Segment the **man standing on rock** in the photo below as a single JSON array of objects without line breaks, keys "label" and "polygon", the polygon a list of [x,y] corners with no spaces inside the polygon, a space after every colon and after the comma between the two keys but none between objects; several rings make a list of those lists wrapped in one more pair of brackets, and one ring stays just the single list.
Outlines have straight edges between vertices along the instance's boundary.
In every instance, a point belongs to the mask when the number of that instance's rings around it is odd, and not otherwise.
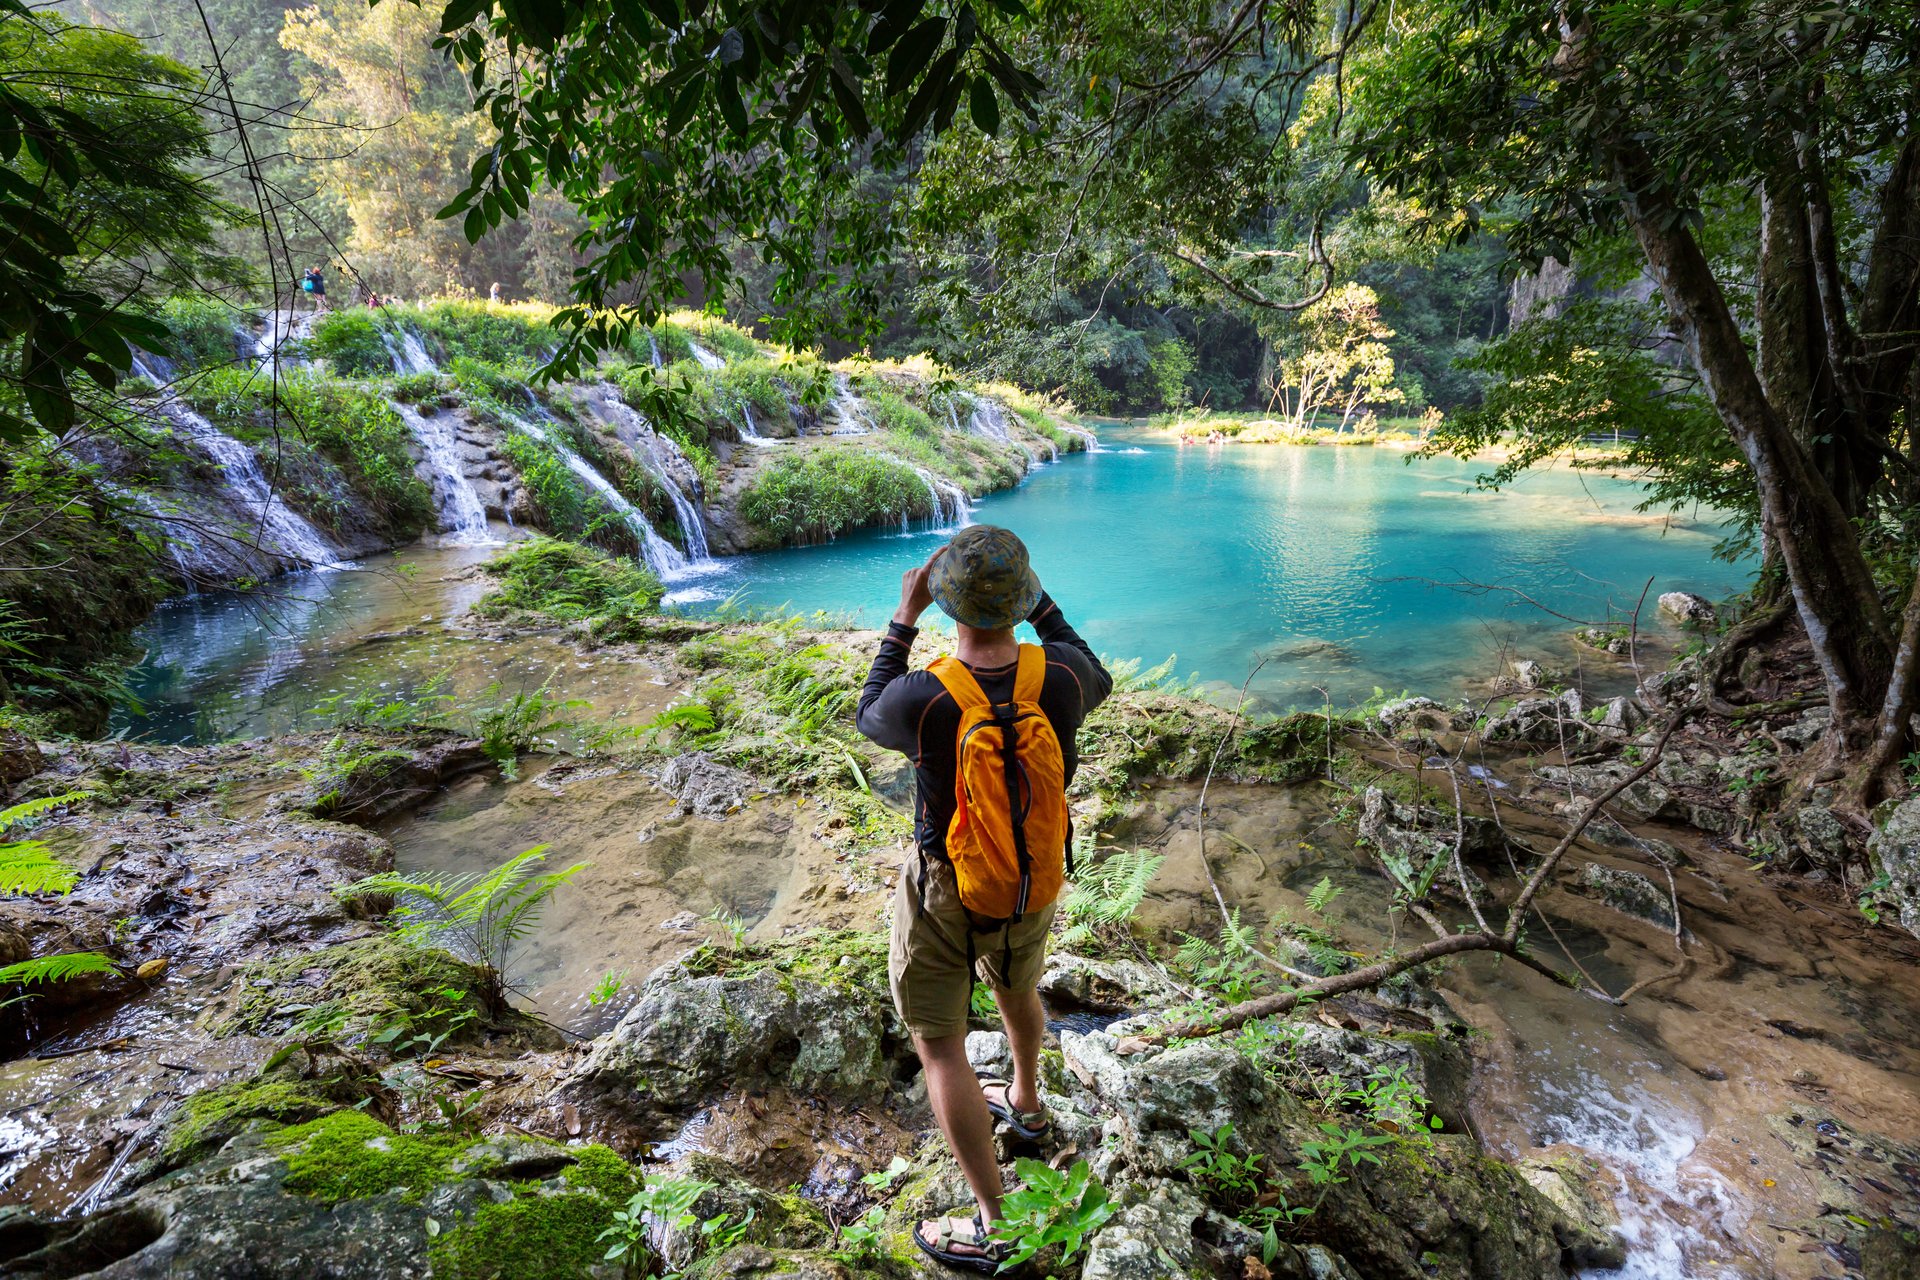
[{"label": "man standing on rock", "polygon": [[[1065,794],[1077,765],[1076,733],[1083,720],[1111,691],[1111,676],[1041,588],[1021,540],[1005,528],[979,525],[964,528],[926,562],[903,575],[900,602],[858,700],[857,727],[876,744],[907,754],[916,772],[915,850],[904,865],[895,897],[889,963],[891,993],[924,1067],[932,1110],[977,1200],[977,1214],[920,1222],[914,1236],[923,1252],[949,1265],[991,1274],[1009,1251],[987,1235],[1000,1213],[1003,1184],[992,1141],[995,1118],[1023,1140],[1038,1141],[1050,1131],[1036,1081],[1045,1015],[1036,989],[1072,839]],[[975,973],[994,990],[1013,1057],[1012,1081],[975,1076],[964,1047]],[[956,654],[910,672],[909,657],[921,613],[934,602],[957,623]],[[1032,625],[1042,644],[1020,644],[1014,630],[1022,620]]]}]

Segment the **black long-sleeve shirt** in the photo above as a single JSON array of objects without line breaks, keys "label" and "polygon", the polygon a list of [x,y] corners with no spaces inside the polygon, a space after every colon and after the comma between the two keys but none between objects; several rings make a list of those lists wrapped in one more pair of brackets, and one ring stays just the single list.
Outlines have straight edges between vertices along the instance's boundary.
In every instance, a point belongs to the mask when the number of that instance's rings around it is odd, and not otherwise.
[{"label": "black long-sleeve shirt", "polygon": [[[920,849],[944,857],[946,836],[954,811],[960,708],[936,676],[924,670],[909,670],[909,655],[919,628],[890,623],[860,694],[856,720],[860,732],[880,746],[907,754],[916,771],[915,833]],[[1084,719],[1111,691],[1112,679],[1091,649],[1066,621],[1052,598],[1043,595],[1029,619],[1046,651],[1047,665],[1040,703],[1062,746],[1066,780],[1070,785],[1077,767],[1077,730]],[[968,667],[989,699],[998,702],[1011,698],[1017,663],[995,669]]]}]

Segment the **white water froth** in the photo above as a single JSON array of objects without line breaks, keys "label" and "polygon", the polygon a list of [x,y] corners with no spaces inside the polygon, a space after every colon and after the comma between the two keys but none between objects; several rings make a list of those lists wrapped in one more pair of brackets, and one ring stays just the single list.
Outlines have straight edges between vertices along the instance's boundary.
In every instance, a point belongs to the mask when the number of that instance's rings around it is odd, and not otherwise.
[{"label": "white water froth", "polygon": [[712,370],[722,368],[726,363],[724,359],[697,341],[689,338],[689,346],[692,356],[703,369]]},{"label": "white water froth", "polygon": [[1636,1082],[1615,1083],[1581,1067],[1559,1062],[1533,1079],[1544,1110],[1534,1124],[1539,1145],[1563,1143],[1584,1148],[1621,1172],[1621,1188],[1615,1204],[1629,1253],[1625,1267],[1580,1273],[1588,1280],[1700,1280],[1732,1274],[1722,1266],[1694,1267],[1691,1258],[1724,1259],[1727,1240],[1741,1236],[1736,1196],[1715,1171],[1691,1159],[1705,1132],[1698,1118],[1660,1099]]},{"label": "white water froth", "polygon": [[220,466],[226,485],[249,514],[249,536],[257,534],[267,549],[315,568],[341,568],[339,551],[315,526],[291,508],[267,481],[251,448],[221,432],[202,416],[174,401],[163,406],[170,419]]},{"label": "white water froth", "polygon": [[[927,487],[930,513],[922,532],[945,532],[971,524],[971,503],[964,489],[952,482],[936,476],[924,468],[915,466],[911,467]],[[902,533],[912,532],[912,523],[908,512],[903,509],[901,516]]]},{"label": "white water froth", "polygon": [[741,407],[742,427],[741,442],[760,448],[776,447],[784,442],[776,438],[772,438],[762,435],[753,419],[751,405],[743,401]]},{"label": "white water froth", "polygon": [[158,387],[164,387],[172,382],[175,372],[172,362],[159,355],[134,348],[132,352],[132,372]]},{"label": "white water froth", "polygon": [[1060,422],[1060,428],[1070,434],[1081,437],[1085,443],[1084,451],[1090,454],[1106,453],[1111,451],[1100,442],[1093,432],[1085,428],[1063,422]]},{"label": "white water froth", "polygon": [[420,468],[433,493],[442,539],[450,545],[479,545],[492,542],[484,504],[467,476],[451,414],[423,415],[411,405],[393,400],[391,405],[408,426],[424,454]]},{"label": "white water froth", "polygon": [[310,337],[317,314],[300,314],[278,309],[263,313],[262,321],[263,331],[258,333],[244,328],[237,329],[236,334],[255,361],[257,367],[263,368],[277,361],[287,368],[304,367],[311,362],[284,348]]},{"label": "white water froth", "polygon": [[1115,452],[1123,456],[1143,456],[1147,454],[1149,450],[1136,446],[1132,446],[1115,451],[1103,449],[1099,451],[1104,452]]}]

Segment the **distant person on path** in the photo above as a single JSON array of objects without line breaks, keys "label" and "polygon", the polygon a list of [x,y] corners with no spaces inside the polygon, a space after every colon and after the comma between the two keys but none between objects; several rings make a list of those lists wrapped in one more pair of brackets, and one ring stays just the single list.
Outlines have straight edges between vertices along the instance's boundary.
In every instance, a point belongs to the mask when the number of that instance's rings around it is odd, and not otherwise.
[{"label": "distant person on path", "polygon": [[[1040,1142],[1052,1131],[1036,1084],[1045,1013],[1036,990],[1072,840],[1065,793],[1077,766],[1076,732],[1084,719],[1111,691],[1111,676],[1043,590],[1019,538],[1004,528],[980,525],[963,529],[927,561],[903,575],[900,601],[860,695],[856,724],[875,744],[907,754],[916,774],[915,849],[902,867],[893,906],[889,969],[891,995],[925,1069],[930,1105],[978,1203],[975,1214],[920,1222],[914,1236],[923,1253],[952,1266],[991,1274],[1011,1251],[987,1235],[1000,1213],[1003,1185],[992,1138],[996,1118],[1021,1141]],[[975,1076],[966,1053],[967,1022],[976,974],[993,988],[1013,1057],[1012,1080]],[[958,625],[956,652],[918,671],[908,669],[919,617],[934,602]],[[1020,644],[1014,628],[1031,623],[1041,644]]]},{"label": "distant person on path", "polygon": [[502,291],[500,283],[494,282],[490,288],[489,301],[493,304],[500,305],[503,301]]},{"label": "distant person on path", "polygon": [[315,315],[327,309],[325,280],[322,266],[317,265],[306,270],[301,283],[303,291],[307,293],[313,301]]}]

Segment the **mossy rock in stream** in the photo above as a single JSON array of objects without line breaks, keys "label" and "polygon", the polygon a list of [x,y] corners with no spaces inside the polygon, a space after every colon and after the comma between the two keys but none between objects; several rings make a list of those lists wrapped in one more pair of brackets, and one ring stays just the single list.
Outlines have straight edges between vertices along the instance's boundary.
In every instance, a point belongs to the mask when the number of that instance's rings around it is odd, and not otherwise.
[{"label": "mossy rock in stream", "polygon": [[285,1125],[307,1122],[380,1096],[383,1087],[378,1077],[356,1060],[345,1056],[331,1062],[298,1044],[277,1052],[257,1075],[229,1082],[190,1097],[173,1115],[159,1143],[157,1160],[147,1169],[149,1174],[170,1170],[209,1155],[258,1121]]},{"label": "mossy rock in stream", "polygon": [[437,1280],[613,1280],[628,1273],[624,1264],[605,1263],[602,1235],[641,1184],[638,1173],[607,1147],[564,1147],[538,1138],[400,1134],[360,1111],[346,1110],[291,1128],[242,1133],[220,1153],[140,1189],[97,1216],[54,1222],[14,1222],[0,1238],[0,1269],[12,1274],[127,1280],[150,1275],[194,1276],[198,1280],[374,1280],[431,1274]]},{"label": "mossy rock in stream", "polygon": [[[1089,1164],[1110,1183],[1186,1177],[1185,1161],[1197,1150],[1191,1135],[1230,1125],[1236,1150],[1259,1155],[1292,1203],[1319,1206],[1293,1232],[1297,1244],[1322,1244],[1363,1277],[1536,1280],[1565,1274],[1571,1251],[1588,1243],[1588,1235],[1508,1165],[1486,1157],[1466,1135],[1395,1136],[1382,1133],[1358,1117],[1330,1115],[1314,1108],[1225,1042],[1203,1041],[1135,1054],[1121,1054],[1115,1037],[1101,1031],[1082,1036],[1067,1032],[1061,1039],[1070,1074],[1111,1113],[1112,1142],[1089,1154]],[[1313,1188],[1300,1164],[1308,1144],[1329,1142],[1328,1124],[1338,1141],[1351,1134],[1374,1144],[1360,1149],[1375,1162],[1342,1162],[1343,1181]]]},{"label": "mossy rock in stream", "polygon": [[489,985],[483,969],[440,949],[410,943],[388,933],[309,951],[283,953],[244,970],[238,1011],[220,1032],[280,1037],[300,1028],[346,1038],[367,1036],[398,1025],[404,1034],[447,1035],[445,1043],[453,1045],[510,1037],[531,1047],[557,1048],[560,1033],[509,1008],[503,1016],[491,1017],[483,994]]},{"label": "mossy rock in stream", "polygon": [[1149,690],[1134,690],[1115,695],[1088,717],[1078,785],[1102,794],[1120,793],[1145,776],[1176,781],[1198,779],[1212,767],[1216,779],[1238,781],[1290,782],[1308,778],[1324,768],[1331,730],[1335,750],[1346,725],[1342,717],[1299,712],[1246,724],[1221,752],[1220,745],[1234,721],[1231,711],[1197,699]]}]

